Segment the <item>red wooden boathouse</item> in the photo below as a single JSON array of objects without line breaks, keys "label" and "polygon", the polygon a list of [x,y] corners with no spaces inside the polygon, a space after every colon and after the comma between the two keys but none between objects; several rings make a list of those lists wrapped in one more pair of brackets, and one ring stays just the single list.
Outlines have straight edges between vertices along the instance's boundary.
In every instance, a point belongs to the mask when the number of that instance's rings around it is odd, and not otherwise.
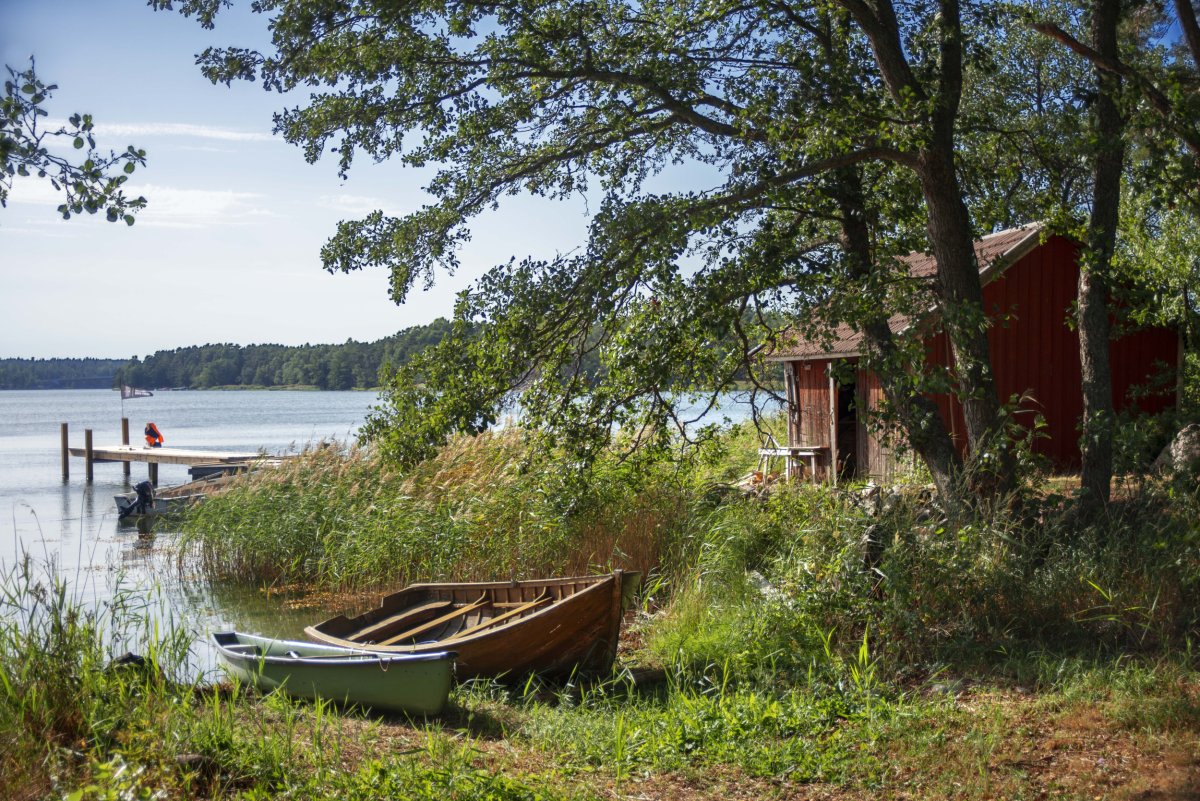
[{"label": "red wooden boathouse", "polygon": [[[1078,424],[1083,412],[1078,334],[1074,331],[1072,309],[1077,290],[1079,245],[1059,235],[1045,237],[1036,224],[995,233],[978,241],[975,247],[983,288],[984,307],[993,322],[988,334],[996,385],[1001,400],[1024,396],[1017,419],[1028,427],[1040,413],[1046,426],[1032,446],[1060,472],[1076,471],[1080,464]],[[844,324],[835,331],[830,345],[795,336],[776,349],[769,358],[784,364],[789,423],[787,452],[791,466],[815,470],[814,477],[861,476],[888,480],[896,470],[898,456],[877,430],[865,424],[863,411],[878,409],[883,395],[877,376],[865,369],[838,369],[839,377],[854,376],[849,383],[839,383],[830,368],[839,362],[858,362],[863,336]],[[1118,412],[1135,404],[1146,413],[1161,412],[1175,405],[1174,377],[1181,351],[1178,332],[1163,327],[1130,332],[1110,344],[1113,398]],[[959,449],[966,450],[961,405],[950,395],[934,396]],[[946,367],[953,363],[945,333],[924,337],[928,361]],[[918,253],[902,258],[914,278],[934,278],[938,266],[932,256]],[[906,317],[892,319],[894,333],[913,333]],[[1152,386],[1167,387],[1135,398],[1131,390]]]}]

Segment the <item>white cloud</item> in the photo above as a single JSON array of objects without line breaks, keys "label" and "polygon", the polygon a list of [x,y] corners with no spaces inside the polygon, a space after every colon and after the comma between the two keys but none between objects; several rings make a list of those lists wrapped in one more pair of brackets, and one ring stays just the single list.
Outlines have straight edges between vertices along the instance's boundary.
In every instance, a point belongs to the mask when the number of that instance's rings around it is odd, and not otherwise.
[{"label": "white cloud", "polygon": [[15,235],[59,239],[78,239],[79,237],[77,233],[67,231],[61,227],[52,228],[42,221],[34,220],[25,220],[31,227],[12,226],[5,222],[0,221],[0,235]]},{"label": "white cloud", "polygon": [[[126,185],[126,195],[130,197],[145,196],[149,202],[147,207],[137,214],[137,225],[149,227],[198,228],[220,225],[247,225],[253,222],[281,216],[267,205],[265,194],[224,190],[190,189],[150,184]],[[48,180],[37,180],[30,178],[17,181],[8,198],[9,205],[34,205],[43,207],[53,222],[57,220],[56,207],[63,202],[65,196],[53,189]]]},{"label": "white cloud", "polygon": [[387,201],[378,197],[347,194],[325,195],[319,197],[316,202],[319,206],[352,216],[361,217],[375,210],[382,209],[387,205]]},{"label": "white cloud", "polygon": [[199,152],[210,153],[229,154],[237,152],[233,149],[225,147],[220,147],[208,145],[179,145],[175,148],[180,151],[189,152]]},{"label": "white cloud", "polygon": [[95,132],[99,136],[108,137],[112,136],[147,137],[163,136],[170,137],[186,137],[226,141],[249,142],[261,142],[280,141],[270,133],[229,129],[197,124],[156,122],[146,123],[110,123],[101,121],[96,124]]},{"label": "white cloud", "polygon": [[137,186],[136,192],[148,198],[150,204],[138,216],[138,225],[153,227],[198,228],[220,225],[250,224],[254,219],[280,216],[262,204],[266,196],[261,194],[228,190],[203,190],[154,185]]},{"label": "white cloud", "polygon": [[48,178],[40,179],[31,176],[29,177],[17,177],[14,182],[7,201],[10,206],[16,204],[26,204],[47,206],[52,214],[57,206],[63,202],[64,195],[53,188]]}]

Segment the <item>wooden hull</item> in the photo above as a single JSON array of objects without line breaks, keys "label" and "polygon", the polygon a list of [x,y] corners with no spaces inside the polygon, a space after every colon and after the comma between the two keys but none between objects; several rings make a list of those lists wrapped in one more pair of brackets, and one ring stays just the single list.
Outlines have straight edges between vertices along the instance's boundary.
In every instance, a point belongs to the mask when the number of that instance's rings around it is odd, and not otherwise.
[{"label": "wooden hull", "polygon": [[280,689],[292,695],[308,698],[321,698],[343,704],[418,714],[439,714],[444,707],[450,690],[455,656],[452,652],[438,652],[414,656],[384,654],[317,644],[277,640],[232,632],[213,633],[213,641],[231,673],[241,680],[255,685],[264,692]]},{"label": "wooden hull", "polygon": [[449,649],[459,652],[458,678],[536,673],[558,675],[574,671],[603,672],[610,670],[616,651],[623,612],[640,582],[640,573],[618,571],[609,575],[524,581],[415,584],[383,598],[380,606],[354,618],[339,616],[306,628],[306,634],[314,639],[339,646],[384,653],[419,654]]}]

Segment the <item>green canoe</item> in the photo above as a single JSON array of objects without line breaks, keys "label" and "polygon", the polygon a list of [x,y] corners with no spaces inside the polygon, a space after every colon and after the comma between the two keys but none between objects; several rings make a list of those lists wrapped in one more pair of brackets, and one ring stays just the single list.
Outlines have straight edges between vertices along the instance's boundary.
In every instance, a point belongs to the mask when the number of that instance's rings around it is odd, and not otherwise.
[{"label": "green canoe", "polygon": [[348,705],[357,705],[374,709],[433,715],[441,712],[448,698],[456,653],[447,651],[418,655],[386,654],[312,643],[271,639],[235,632],[221,632],[211,635],[217,650],[233,675],[267,692],[280,688],[292,695],[308,698],[321,698]]}]

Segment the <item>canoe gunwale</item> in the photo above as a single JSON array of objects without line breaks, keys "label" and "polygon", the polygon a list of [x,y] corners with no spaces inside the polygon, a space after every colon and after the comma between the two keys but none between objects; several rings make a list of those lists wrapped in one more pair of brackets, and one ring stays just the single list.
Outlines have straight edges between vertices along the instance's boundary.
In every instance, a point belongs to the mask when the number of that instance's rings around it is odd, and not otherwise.
[{"label": "canoe gunwale", "polygon": [[453,651],[424,652],[413,654],[404,654],[381,652],[358,652],[341,656],[292,657],[244,652],[218,646],[219,653],[232,662],[251,664],[336,666],[378,665],[385,670],[391,664],[408,664],[422,662],[432,662],[457,659],[457,653]]},{"label": "canoe gunwale", "polygon": [[[517,618],[463,637],[456,637],[453,642],[456,648],[511,633],[522,627],[536,624],[554,610],[587,600],[584,596],[590,593],[597,593],[615,576],[609,575],[576,579],[557,579],[519,582],[527,587],[549,582],[560,584],[596,579],[593,583],[564,598],[554,600],[549,604]],[[345,616],[341,616],[305,628],[305,634],[321,642],[350,649],[399,654],[425,653],[442,640],[419,641],[415,643],[388,645],[375,645],[324,632],[319,627]],[[457,589],[506,589],[513,586],[513,582],[474,582],[450,585]],[[428,583],[411,585],[400,592],[417,594],[419,590],[446,588],[447,584]],[[355,636],[355,631],[348,631],[348,636]]]}]

